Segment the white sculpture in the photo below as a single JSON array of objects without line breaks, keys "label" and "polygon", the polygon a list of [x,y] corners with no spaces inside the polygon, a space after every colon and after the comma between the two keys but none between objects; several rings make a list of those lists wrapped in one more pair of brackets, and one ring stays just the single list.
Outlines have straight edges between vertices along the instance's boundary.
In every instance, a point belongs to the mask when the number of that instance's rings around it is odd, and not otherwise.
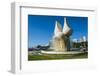
[{"label": "white sculpture", "polygon": [[68,25],[66,21],[66,18],[64,18],[64,26],[62,31],[61,24],[60,23],[56,21],[55,26],[54,34],[53,39],[53,45],[54,51],[55,51],[63,52],[64,50],[64,52],[69,50],[68,47],[70,45],[69,42],[69,38],[70,34],[69,34],[71,31],[71,29]]}]

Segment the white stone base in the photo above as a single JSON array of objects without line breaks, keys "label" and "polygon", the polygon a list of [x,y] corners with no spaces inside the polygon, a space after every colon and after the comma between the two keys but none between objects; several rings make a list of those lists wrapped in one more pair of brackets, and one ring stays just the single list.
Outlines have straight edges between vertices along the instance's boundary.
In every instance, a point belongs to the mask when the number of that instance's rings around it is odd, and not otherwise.
[{"label": "white stone base", "polygon": [[65,52],[61,52],[49,51],[41,51],[42,54],[80,54],[85,52],[79,51],[75,51]]}]

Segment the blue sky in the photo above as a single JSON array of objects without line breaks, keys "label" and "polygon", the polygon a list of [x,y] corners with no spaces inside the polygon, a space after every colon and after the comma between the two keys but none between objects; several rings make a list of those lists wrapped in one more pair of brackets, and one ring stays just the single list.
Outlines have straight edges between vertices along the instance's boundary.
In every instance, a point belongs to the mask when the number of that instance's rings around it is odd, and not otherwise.
[{"label": "blue sky", "polygon": [[50,16],[36,15],[28,15],[28,47],[32,47],[38,45],[44,45],[48,44],[49,40],[51,40],[54,33],[55,23],[56,20],[60,22],[63,28],[64,21],[64,17],[66,17],[67,22],[72,29],[73,31],[71,38],[74,39],[74,38],[76,39],[80,39],[80,37],[85,36],[87,37],[88,35],[88,17],[82,17],[68,16]]}]

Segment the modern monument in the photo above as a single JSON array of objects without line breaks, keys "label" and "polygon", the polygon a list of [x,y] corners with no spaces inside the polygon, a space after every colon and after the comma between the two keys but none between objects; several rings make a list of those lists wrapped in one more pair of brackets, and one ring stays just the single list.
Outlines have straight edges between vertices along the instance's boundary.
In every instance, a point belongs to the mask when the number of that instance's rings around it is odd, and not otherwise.
[{"label": "modern monument", "polygon": [[54,35],[52,41],[52,47],[54,51],[59,52],[65,52],[70,50],[70,38],[72,31],[70,27],[69,27],[67,22],[65,17],[64,20],[64,25],[62,30],[61,24],[57,21],[56,20],[55,26]]}]

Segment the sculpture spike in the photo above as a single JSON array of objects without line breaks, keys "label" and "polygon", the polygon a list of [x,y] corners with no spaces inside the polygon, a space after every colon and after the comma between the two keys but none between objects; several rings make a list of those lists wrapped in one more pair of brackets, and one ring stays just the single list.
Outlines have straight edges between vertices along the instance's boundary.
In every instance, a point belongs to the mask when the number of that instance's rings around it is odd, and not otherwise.
[{"label": "sculpture spike", "polygon": [[56,35],[60,32],[62,32],[61,24],[57,21],[56,20],[55,26],[54,35]]},{"label": "sculpture spike", "polygon": [[63,32],[65,34],[67,34],[70,30],[70,28],[67,23],[66,18],[65,16],[64,21]]}]

